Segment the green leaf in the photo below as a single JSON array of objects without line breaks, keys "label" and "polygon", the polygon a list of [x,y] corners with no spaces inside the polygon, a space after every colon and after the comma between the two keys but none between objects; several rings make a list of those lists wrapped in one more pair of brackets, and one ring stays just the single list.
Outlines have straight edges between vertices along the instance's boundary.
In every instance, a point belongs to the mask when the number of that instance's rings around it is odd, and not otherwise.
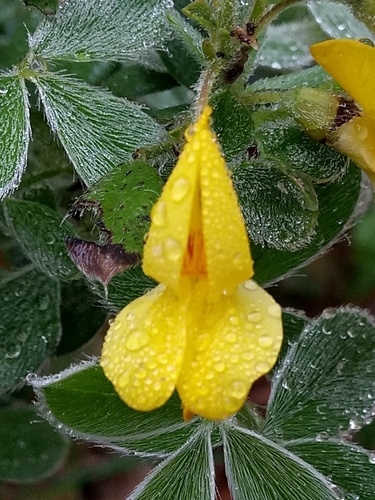
[{"label": "green leaf", "polygon": [[266,245],[279,250],[289,250],[293,251],[305,246],[313,239],[318,212],[318,205],[315,192],[310,180],[307,176],[299,172],[291,170],[283,163],[273,160],[256,160],[241,165],[233,170],[233,182],[238,195],[240,204],[249,236],[254,243],[262,246]]},{"label": "green leaf", "polygon": [[50,15],[55,14],[58,7],[59,1],[60,0],[24,0],[25,5],[28,6],[34,6],[44,14],[46,15]]},{"label": "green leaf", "polygon": [[325,250],[345,231],[354,224],[357,218],[367,210],[372,201],[372,190],[366,181],[364,185],[361,184],[361,171],[351,163],[347,173],[338,181],[314,188],[318,196],[319,208],[318,223],[316,227],[316,235],[309,246],[293,252],[283,251],[272,248],[262,248],[257,245],[251,244],[252,254],[255,264],[255,279],[262,285],[273,283],[289,272],[305,265],[313,259],[317,257],[319,252]]},{"label": "green leaf", "polygon": [[[308,3],[308,8],[323,31],[332,38],[368,38],[373,41],[375,41],[375,34],[367,28],[365,24],[359,20],[358,2],[356,2],[355,10],[350,8],[342,3],[327,1],[315,1]],[[347,1],[349,4],[354,2]]]},{"label": "green leaf", "polygon": [[30,201],[12,199],[8,199],[5,203],[5,212],[7,223],[12,229],[20,245],[27,256],[43,273],[52,278],[66,280],[74,279],[79,274],[76,267],[68,255],[64,239],[67,236],[74,234],[74,230],[70,223],[64,220],[57,212],[42,204]]},{"label": "green leaf", "polygon": [[107,91],[94,88],[80,81],[67,76],[49,74],[41,76],[34,80],[40,95],[50,127],[58,136],[74,166],[87,185],[91,185],[117,165],[130,159],[135,150],[143,146],[158,143],[165,134],[156,122],[142,111],[140,107],[124,99],[114,97]]},{"label": "green leaf", "polygon": [[229,488],[234,500],[290,500],[291,496],[294,500],[338,500],[333,486],[325,477],[320,474],[308,464],[286,450],[252,431],[226,424],[222,426],[226,474],[228,479]]},{"label": "green leaf", "polygon": [[375,469],[375,458],[373,454],[364,449],[344,441],[334,440],[324,440],[311,439],[292,442],[286,444],[287,449],[315,467],[320,472],[330,478],[340,489],[345,491],[345,495],[342,498],[353,500],[372,500],[374,495]]},{"label": "green leaf", "polygon": [[18,186],[25,168],[30,135],[29,104],[28,99],[28,95],[24,80],[9,74],[0,74],[0,114],[1,118],[0,123],[0,200],[8,194],[14,191]]},{"label": "green leaf", "polygon": [[183,10],[183,14],[195,21],[199,24],[204,28],[212,30],[216,28],[216,23],[214,17],[213,12],[213,8],[206,3],[202,2],[194,2],[187,5]]},{"label": "green leaf", "polygon": [[374,387],[375,361],[375,328],[374,319],[369,316],[367,312],[354,308],[342,308],[333,311],[328,310],[319,318],[307,325],[296,344],[291,348],[274,380],[267,413],[267,419],[264,434],[271,439],[286,440],[306,438],[323,439],[329,436],[338,436],[356,429],[372,421],[375,395]]},{"label": "green leaf", "polygon": [[53,474],[63,461],[68,450],[68,440],[57,432],[46,422],[39,419],[33,408],[22,405],[2,408],[0,410],[0,441],[2,445],[0,449],[0,481],[25,482],[37,481]]},{"label": "green leaf", "polygon": [[38,369],[48,355],[54,350],[61,336],[61,330],[59,312],[60,294],[58,282],[54,281],[47,277],[38,270],[31,269],[15,275],[11,275],[8,280],[3,280],[0,284],[0,316],[1,320],[0,331],[0,393],[6,393],[20,386],[23,382],[23,378],[29,373]]},{"label": "green leaf", "polygon": [[159,51],[159,55],[170,73],[180,84],[189,87],[196,83],[200,75],[204,62],[202,47],[203,38],[198,31],[194,28],[176,12],[169,12],[167,17],[171,27],[173,39],[164,41],[164,51]]},{"label": "green leaf", "polygon": [[301,127],[292,119],[284,120],[266,121],[254,130],[254,136],[259,146],[261,157],[273,158],[281,160],[289,168],[294,169],[306,174],[316,182],[322,182],[331,181],[341,176],[345,171],[347,167],[347,157],[324,145],[310,139]]},{"label": "green leaf", "polygon": [[302,331],[309,322],[308,318],[305,315],[302,311],[298,311],[290,309],[283,309],[282,315],[283,327],[283,341],[280,352],[277,364],[273,371],[275,371],[283,361],[288,351],[294,343],[298,341],[299,338]]},{"label": "green leaf", "polygon": [[105,60],[122,61],[131,59],[138,61],[143,58],[149,48],[159,46],[166,35],[166,12],[171,5],[168,0],[127,0],[125,8],[123,0],[87,0],[83,3],[79,0],[71,0],[65,2],[61,2],[56,16],[46,18],[30,39],[30,48],[40,56],[47,59],[63,59],[77,61]]},{"label": "green leaf", "polygon": [[95,303],[95,297],[88,289],[83,280],[77,280],[69,283],[62,284],[61,291],[61,314],[62,336],[61,340],[56,351],[57,356],[66,354],[79,348],[91,339],[98,331],[105,321],[106,315],[106,311]]},{"label": "green leaf", "polygon": [[79,200],[77,204],[88,202],[99,208],[101,215],[101,219],[105,226],[111,233],[111,242],[123,244],[127,252],[142,252],[144,237],[148,230],[150,221],[149,215],[151,208],[159,197],[163,183],[155,169],[145,162],[137,160],[119,165],[97,183]]},{"label": "green leaf", "polygon": [[310,45],[326,39],[324,32],[319,27],[315,21],[304,19],[304,20],[268,26],[265,39],[258,52],[255,64],[258,66],[268,67],[277,70],[286,69],[290,70],[303,67],[312,64],[313,60],[309,49]]},{"label": "green leaf", "polygon": [[211,445],[210,433],[212,425],[206,423],[178,450],[153,470],[128,498],[128,500],[153,500],[157,498],[185,500],[197,499],[202,500],[215,500],[214,466]]},{"label": "green leaf", "polygon": [[160,408],[151,412],[139,412],[127,406],[118,396],[111,383],[105,376],[100,366],[94,366],[94,362],[74,366],[55,376],[42,378],[34,378],[29,381],[38,395],[41,414],[57,427],[70,435],[86,439],[125,451],[148,455],[163,456],[181,447],[195,430],[200,420],[195,419],[186,424],[182,418],[181,402],[175,393],[167,403]]},{"label": "green leaf", "polygon": [[156,286],[158,285],[153,279],[148,277],[144,274],[140,265],[136,265],[114,276],[109,283],[107,292],[97,282],[92,284],[93,290],[102,300],[102,303],[114,311],[117,312],[134,300]]},{"label": "green leaf", "polygon": [[213,125],[220,142],[226,160],[229,164],[233,163],[238,164],[240,160],[244,160],[248,158],[248,149],[252,144],[253,121],[251,108],[242,104],[231,94],[229,89],[214,97],[212,104],[214,110],[213,117]]},{"label": "green leaf", "polygon": [[309,68],[303,69],[286,74],[269,78],[260,79],[256,81],[247,88],[248,92],[253,92],[265,90],[289,90],[302,87],[320,87],[325,88],[328,90],[337,90],[337,85],[323,69],[322,67],[316,65]]}]

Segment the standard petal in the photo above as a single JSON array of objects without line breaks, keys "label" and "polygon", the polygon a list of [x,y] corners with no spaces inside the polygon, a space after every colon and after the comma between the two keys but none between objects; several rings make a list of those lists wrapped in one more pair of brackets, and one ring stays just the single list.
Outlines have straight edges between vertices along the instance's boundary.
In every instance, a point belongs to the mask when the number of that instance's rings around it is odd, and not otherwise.
[{"label": "standard petal", "polygon": [[215,303],[204,302],[204,297],[208,290],[200,282],[194,289],[190,306],[191,312],[188,323],[186,350],[180,376],[177,382],[177,388],[185,408],[207,419],[225,419],[237,411],[242,405],[254,381],[271,369],[277,358],[282,340],[282,330],[281,309],[271,296],[253,281],[249,280],[238,287],[234,294],[223,296]]},{"label": "standard petal", "polygon": [[159,285],[149,293],[135,300],[121,311],[111,325],[105,339],[101,359],[101,365],[107,378],[112,382],[118,394],[128,405],[137,410],[148,411],[163,405],[173,392],[181,369],[186,339],[186,304],[179,300],[173,292],[167,289],[163,285]]},{"label": "standard petal", "polygon": [[322,42],[311,46],[310,49],[313,57],[343,88],[353,99],[359,103],[362,107],[371,117],[375,119],[375,48],[369,45],[354,40],[346,39],[336,39]]}]

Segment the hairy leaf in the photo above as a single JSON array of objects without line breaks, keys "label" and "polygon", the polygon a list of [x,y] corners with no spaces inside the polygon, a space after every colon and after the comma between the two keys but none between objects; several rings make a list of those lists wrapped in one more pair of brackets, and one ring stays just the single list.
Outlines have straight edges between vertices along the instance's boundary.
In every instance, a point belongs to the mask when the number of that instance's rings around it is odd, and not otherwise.
[{"label": "hairy leaf", "polygon": [[350,437],[351,432],[372,421],[374,415],[375,333],[375,322],[366,312],[350,307],[324,312],[321,317],[308,324],[302,333],[298,342],[290,349],[274,380],[267,415],[267,419],[264,434],[271,439],[284,440],[307,438],[316,439],[339,435]]},{"label": "hairy leaf", "polygon": [[0,393],[6,393],[22,385],[27,374],[38,369],[45,359],[55,348],[61,336],[61,329],[59,311],[60,294],[58,282],[50,279],[39,271],[32,269],[19,274],[11,275],[7,280],[3,280],[0,284]]},{"label": "hairy leaf", "polygon": [[65,457],[68,450],[68,440],[56,431],[46,422],[40,419],[32,407],[22,405],[7,407],[0,409],[0,441],[2,445],[0,449],[0,481],[33,482],[52,475]]},{"label": "hairy leaf", "polygon": [[5,203],[5,212],[8,225],[12,228],[15,235],[20,245],[27,256],[39,269],[49,277],[66,281],[76,277],[80,274],[68,255],[65,244],[65,237],[74,234],[74,230],[70,223],[64,220],[57,212],[42,204],[30,201],[12,199],[8,199]]},{"label": "hairy leaf", "polygon": [[118,396],[109,380],[105,377],[101,367],[97,366],[92,362],[74,366],[55,376],[42,378],[34,378],[31,382],[39,397],[41,414],[57,427],[71,435],[81,438],[86,439],[125,451],[148,455],[164,456],[182,446],[191,434],[196,431],[197,419],[185,424],[182,418],[181,402],[176,394],[162,407],[152,412],[139,412],[128,407]]},{"label": "hairy leaf", "polygon": [[139,61],[149,48],[161,45],[162,40],[167,36],[166,27],[166,11],[173,6],[170,0],[128,0],[125,6],[122,0],[87,0],[83,3],[79,0],[68,0],[60,3],[56,16],[46,18],[30,39],[30,46],[38,55],[48,59],[63,59],[79,61],[104,60],[122,61],[131,59]]},{"label": "hairy leaf", "polygon": [[74,166],[86,184],[90,186],[117,165],[129,159],[136,149],[142,146],[158,143],[163,136],[163,131],[154,120],[143,112],[140,107],[124,99],[114,97],[108,91],[97,89],[70,77],[59,74],[40,75],[35,81],[50,127],[58,136]]},{"label": "hairy leaf", "polygon": [[14,75],[6,74],[0,74],[0,114],[1,118],[0,123],[0,200],[8,194],[14,191],[18,186],[25,168],[30,134],[29,105],[27,91],[24,80]]}]

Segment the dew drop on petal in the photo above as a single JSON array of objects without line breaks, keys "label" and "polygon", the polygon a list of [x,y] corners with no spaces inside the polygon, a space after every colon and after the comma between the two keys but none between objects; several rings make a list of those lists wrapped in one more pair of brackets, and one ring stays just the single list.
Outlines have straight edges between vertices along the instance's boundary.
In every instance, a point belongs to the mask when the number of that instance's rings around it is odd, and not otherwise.
[{"label": "dew drop on petal", "polygon": [[247,288],[249,290],[254,291],[258,289],[259,287],[259,286],[256,282],[252,280],[249,280],[244,283],[245,288]]},{"label": "dew drop on petal", "polygon": [[267,363],[261,362],[257,364],[255,368],[260,373],[266,373],[269,369],[269,367]]},{"label": "dew drop on petal", "polygon": [[272,317],[279,318],[281,317],[281,307],[276,303],[269,305],[268,308],[268,312]]},{"label": "dew drop on petal", "polygon": [[237,336],[233,333],[229,333],[225,335],[224,340],[229,343],[235,343],[237,339]]},{"label": "dew drop on petal", "polygon": [[240,325],[239,324],[239,318],[236,316],[231,316],[229,319],[230,323],[236,326]]},{"label": "dew drop on petal", "polygon": [[151,249],[152,255],[155,257],[160,257],[162,254],[162,246],[160,245],[154,245]]},{"label": "dew drop on petal", "polygon": [[243,398],[246,394],[248,389],[246,384],[244,382],[240,381],[236,381],[232,382],[229,388],[229,391],[232,397],[239,399]]},{"label": "dew drop on petal", "polygon": [[259,346],[264,347],[268,347],[272,346],[273,342],[273,341],[272,337],[268,336],[261,336],[260,338],[259,336],[258,342]]},{"label": "dew drop on petal", "polygon": [[131,351],[135,351],[140,349],[145,346],[148,342],[149,341],[148,336],[144,333],[140,331],[135,331],[130,334],[129,335],[126,340],[126,348],[130,350]]},{"label": "dew drop on petal", "polygon": [[171,238],[167,238],[164,242],[164,248],[165,254],[168,259],[172,261],[177,261],[182,255],[182,251],[181,246],[179,242]]},{"label": "dew drop on petal", "polygon": [[118,380],[118,383],[119,387],[124,387],[128,385],[129,381],[129,374],[127,371],[126,373],[120,376]]},{"label": "dew drop on petal", "polygon": [[189,180],[183,177],[179,177],[181,178],[176,179],[173,184],[171,188],[171,196],[174,201],[178,202],[183,200],[189,192],[190,184]]},{"label": "dew drop on petal", "polygon": [[247,319],[249,322],[254,323],[259,323],[262,319],[262,314],[258,311],[253,311],[252,313],[248,314]]},{"label": "dew drop on petal", "polygon": [[155,205],[152,211],[152,221],[155,225],[160,227],[165,225],[166,221],[166,203],[165,201],[161,201]]},{"label": "dew drop on petal", "polygon": [[217,363],[216,363],[214,367],[215,369],[218,373],[222,373],[225,369],[225,364],[221,362]]}]

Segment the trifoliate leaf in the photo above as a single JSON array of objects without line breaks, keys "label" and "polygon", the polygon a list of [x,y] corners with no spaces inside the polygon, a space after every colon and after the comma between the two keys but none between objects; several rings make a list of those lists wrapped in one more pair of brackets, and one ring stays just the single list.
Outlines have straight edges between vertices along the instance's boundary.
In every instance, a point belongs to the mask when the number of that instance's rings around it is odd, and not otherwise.
[{"label": "trifoliate leaf", "polygon": [[28,95],[24,80],[9,74],[0,74],[0,114],[1,118],[0,123],[0,200],[8,194],[14,191],[18,186],[25,168],[30,135],[29,104],[28,99]]},{"label": "trifoliate leaf", "polygon": [[214,500],[216,497],[215,493],[214,470],[210,433],[212,425],[206,423],[179,449],[153,470],[128,498],[128,500],[153,500],[158,497],[168,499],[189,500],[193,499],[208,500]]},{"label": "trifoliate leaf", "polygon": [[290,500],[291,496],[294,500],[339,500],[335,493],[335,486],[310,465],[286,450],[252,431],[229,424],[222,426],[226,473],[230,490],[233,500]]},{"label": "trifoliate leaf", "polygon": [[116,167],[96,184],[90,188],[86,194],[75,203],[72,210],[94,207],[101,215],[101,220],[105,227],[111,233],[111,242],[124,245],[127,252],[141,252],[144,242],[144,237],[148,230],[150,219],[149,215],[151,208],[159,197],[163,183],[156,170],[145,162],[137,160],[132,162],[127,162]]},{"label": "trifoliate leaf", "polygon": [[261,157],[278,159],[282,161],[288,168],[297,170],[309,176],[314,182],[322,182],[331,181],[344,173],[347,167],[347,157],[324,145],[310,139],[301,127],[292,119],[286,120],[264,121],[254,132],[254,137],[258,145]]},{"label": "trifoliate leaf", "polygon": [[32,407],[19,405],[0,409],[0,441],[2,445],[0,449],[0,481],[33,482],[52,475],[65,457],[68,450],[68,440],[56,431],[46,422],[40,419]]},{"label": "trifoliate leaf", "polygon": [[313,238],[315,234],[314,229],[317,221],[318,209],[316,194],[309,178],[304,174],[288,169],[287,165],[277,161],[256,160],[241,165],[233,170],[233,180],[251,242],[262,246],[266,245],[279,250],[288,250],[293,251],[307,245]]},{"label": "trifoliate leaf", "polygon": [[374,495],[375,469],[375,457],[373,453],[348,442],[318,437],[314,439],[297,440],[286,444],[286,448],[313,466],[321,473],[330,478],[337,487],[338,492],[343,493],[341,497],[350,500],[372,500]]},{"label": "trifoliate leaf", "polygon": [[349,0],[349,1],[341,3],[323,0],[308,2],[308,7],[311,13],[314,17],[316,21],[328,36],[332,38],[366,38],[375,41],[375,34],[367,28],[365,24],[358,19],[358,1],[355,6],[356,10],[353,10],[343,3],[351,4],[355,3]]},{"label": "trifoliate leaf", "polygon": [[308,47],[313,44],[326,39],[325,34],[314,21],[306,19],[303,20],[268,26],[265,39],[259,50],[255,63],[258,66],[262,66],[271,68],[275,70],[287,69],[289,70],[303,67],[312,64],[313,60]]},{"label": "trifoliate leaf", "polygon": [[310,244],[304,248],[293,252],[277,250],[273,248],[262,248],[257,245],[252,245],[252,252],[254,263],[256,281],[261,284],[269,284],[279,280],[285,274],[305,265],[318,256],[319,252],[326,250],[341,234],[354,224],[357,218],[367,210],[372,202],[372,189],[367,180],[361,185],[361,171],[351,163],[347,173],[338,181],[314,188],[318,196],[319,208],[319,215],[316,227],[316,235]]},{"label": "trifoliate leaf", "polygon": [[48,355],[54,350],[61,336],[61,330],[59,310],[60,300],[60,294],[58,282],[47,277],[38,270],[30,269],[11,276],[0,283],[0,393],[6,393],[20,386],[24,381],[24,377],[29,373],[38,369]]},{"label": "trifoliate leaf", "polygon": [[74,230],[70,223],[63,220],[61,216],[55,211],[44,205],[30,201],[12,199],[8,199],[5,203],[5,212],[8,226],[12,227],[14,233],[23,250],[27,256],[43,273],[52,278],[65,280],[70,280],[80,275],[79,272],[68,255],[65,244],[65,237],[74,234]]},{"label": "trifoliate leaf", "polygon": [[39,92],[50,128],[57,134],[71,161],[86,184],[90,186],[117,165],[129,159],[136,149],[142,146],[158,143],[163,136],[164,132],[153,119],[144,113],[140,107],[124,99],[114,97],[108,91],[97,89],[70,77],[59,74],[46,74],[34,80]]},{"label": "trifoliate leaf", "polygon": [[177,449],[184,444],[195,431],[199,421],[195,420],[185,423],[182,418],[181,402],[176,394],[162,407],[152,412],[139,412],[130,408],[120,399],[109,380],[105,377],[101,367],[97,366],[93,362],[74,366],[55,376],[42,378],[33,378],[30,382],[39,396],[40,413],[59,429],[71,435],[99,443],[125,451],[135,452],[141,454],[163,456]]},{"label": "trifoliate leaf", "polygon": [[324,311],[321,317],[307,325],[296,344],[291,348],[273,381],[273,385],[267,412],[267,419],[264,434],[271,439],[286,440],[306,438],[321,439],[345,434],[349,438],[352,431],[360,428],[363,424],[370,423],[374,416],[375,332],[375,322],[367,312],[350,307]]},{"label": "trifoliate leaf", "polygon": [[166,27],[166,13],[173,5],[170,0],[128,0],[125,6],[122,0],[84,0],[68,0],[60,3],[56,16],[46,18],[30,39],[30,48],[40,56],[47,59],[62,59],[78,61],[105,60],[122,61],[131,59],[139,61],[147,50],[152,47],[159,46],[168,34]]}]

